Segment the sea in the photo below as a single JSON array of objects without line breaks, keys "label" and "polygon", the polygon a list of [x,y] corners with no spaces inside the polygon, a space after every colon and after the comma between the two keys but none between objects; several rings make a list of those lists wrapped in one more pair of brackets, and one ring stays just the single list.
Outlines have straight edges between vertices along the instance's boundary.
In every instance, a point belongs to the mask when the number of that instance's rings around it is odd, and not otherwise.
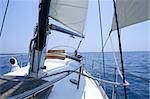
[{"label": "sea", "polygon": [[[150,52],[144,51],[139,51],[135,52],[131,51],[133,52],[123,52],[123,56],[125,73],[125,78],[129,83],[129,84],[126,88],[128,89],[126,90],[128,99],[150,99]],[[84,64],[86,70],[91,73],[91,75],[100,79],[108,80],[113,82],[115,77],[117,77],[117,82],[122,83],[122,79],[116,70],[115,68],[117,65],[120,69],[121,72],[122,70],[120,60],[120,54],[117,52],[105,52],[104,55],[104,66],[102,62],[103,61],[102,57],[102,53],[98,52],[84,52],[86,53],[81,53],[84,59]],[[10,54],[0,54],[0,75],[10,72],[11,68],[11,65],[9,64],[9,60],[11,57],[15,57],[17,60],[20,67],[23,67],[27,65],[29,61],[29,57],[28,54],[12,54],[8,53]],[[100,87],[101,85],[110,99],[112,98],[112,97],[114,86],[114,85],[108,83],[100,82]],[[124,99],[124,90],[123,86],[117,86],[116,89],[116,95],[117,99]],[[118,65],[114,62],[114,57],[116,58]]]}]

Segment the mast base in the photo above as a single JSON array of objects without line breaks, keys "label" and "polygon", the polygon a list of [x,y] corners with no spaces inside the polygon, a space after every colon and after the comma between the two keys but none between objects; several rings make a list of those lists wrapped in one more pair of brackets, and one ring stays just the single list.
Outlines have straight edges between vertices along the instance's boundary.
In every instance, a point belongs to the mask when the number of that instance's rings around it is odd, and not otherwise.
[{"label": "mast base", "polygon": [[45,66],[43,65],[45,61],[45,49],[42,51],[35,50],[32,54],[31,53],[32,57],[30,60],[30,64],[29,75],[27,76],[35,78],[40,78],[46,75],[46,72],[43,72],[47,69],[43,67]]}]

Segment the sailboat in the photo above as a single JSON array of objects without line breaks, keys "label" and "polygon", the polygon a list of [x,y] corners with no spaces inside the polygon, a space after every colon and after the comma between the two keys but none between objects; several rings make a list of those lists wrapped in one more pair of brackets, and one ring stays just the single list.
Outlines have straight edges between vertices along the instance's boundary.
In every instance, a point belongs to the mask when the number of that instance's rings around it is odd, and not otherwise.
[{"label": "sailboat", "polygon": [[[118,35],[120,52],[121,57],[122,71],[122,75],[120,72],[119,73],[123,79],[123,83],[114,82],[108,81],[101,79],[96,78],[90,75],[84,68],[84,60],[82,56],[78,54],[78,49],[75,50],[73,55],[68,55],[70,54],[65,53],[65,50],[47,50],[48,37],[51,33],[52,30],[67,34],[76,37],[84,38],[83,32],[85,24],[88,7],[88,1],[86,0],[41,0],[39,6],[39,12],[38,23],[36,27],[34,32],[34,36],[30,43],[29,48],[29,53],[30,57],[29,64],[26,66],[18,69],[12,72],[10,72],[4,75],[0,76],[0,98],[3,99],[9,98],[12,99],[28,98],[47,99],[109,99],[101,85],[100,87],[98,82],[109,83],[113,84],[115,86],[120,85],[124,86],[125,98],[127,99],[126,86],[129,85],[125,78],[124,66],[122,57],[122,51],[120,39],[120,29],[133,24],[145,21],[150,19],[148,12],[149,4],[149,0],[117,0],[113,0],[114,4],[114,12],[113,22],[110,34],[114,31],[117,30]],[[55,20],[60,23],[67,27],[63,28],[52,23],[48,23],[50,18]],[[10,59],[12,65],[16,63],[16,60],[14,58]],[[129,15],[128,17],[124,17],[123,14]],[[141,7],[141,10],[137,9],[137,8]],[[119,71],[119,68],[117,70]]]}]

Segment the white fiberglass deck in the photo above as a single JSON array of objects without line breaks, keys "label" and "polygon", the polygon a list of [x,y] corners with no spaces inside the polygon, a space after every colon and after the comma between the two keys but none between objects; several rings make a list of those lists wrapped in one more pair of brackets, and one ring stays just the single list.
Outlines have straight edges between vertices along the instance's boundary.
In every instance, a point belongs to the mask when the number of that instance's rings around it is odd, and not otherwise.
[{"label": "white fiberglass deck", "polygon": [[[54,82],[54,87],[53,87],[51,92],[48,98],[51,99],[103,99],[107,98],[103,92],[103,90],[97,86],[95,82],[93,80],[86,77],[82,76],[81,77],[79,88],[78,90],[76,85],[70,82],[70,79],[74,79],[78,80],[78,74],[74,73],[73,73],[69,75],[55,83]],[[75,69],[79,68],[79,64],[77,62],[73,62],[72,64],[72,60],[68,59],[63,60],[55,59],[49,59],[45,61],[45,66],[47,66],[47,68],[46,72],[49,74],[51,74],[67,70],[77,70]],[[11,72],[5,75],[23,76],[27,74],[28,73],[29,65],[18,70],[17,71]],[[53,76],[45,78],[43,80],[50,81],[54,79],[55,79],[61,75],[55,75],[57,76]],[[86,74],[88,74],[84,72],[86,71],[83,72]]]},{"label": "white fiberglass deck", "polygon": [[104,96],[103,98],[102,94],[97,86],[94,81],[85,77],[81,76],[81,79],[79,89],[77,89],[77,85],[74,84],[69,81],[69,80],[73,78],[76,79],[77,79],[78,74],[77,76],[77,74],[72,74],[67,77],[63,79],[55,84],[49,97],[49,99],[104,99]]}]

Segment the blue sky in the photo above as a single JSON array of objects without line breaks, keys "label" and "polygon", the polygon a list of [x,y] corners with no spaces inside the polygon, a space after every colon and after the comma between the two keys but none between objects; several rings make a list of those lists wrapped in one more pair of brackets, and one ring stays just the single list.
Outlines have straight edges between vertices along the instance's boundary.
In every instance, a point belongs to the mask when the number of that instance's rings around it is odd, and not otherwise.
[{"label": "blue sky", "polygon": [[[38,10],[38,0],[10,0],[10,4],[9,6],[7,15],[3,31],[3,33],[0,39],[0,53],[7,53],[7,52],[11,53],[15,53],[28,52],[28,48],[30,40],[32,39],[33,35],[34,28],[37,22]],[[149,33],[148,35],[149,29],[148,24],[150,24],[150,22],[148,21],[124,28],[121,30],[121,34],[123,50],[126,51],[145,51],[150,50],[149,44],[150,46]],[[95,0],[90,0],[89,2],[89,6],[86,25],[86,30],[85,28],[86,35],[85,39],[84,39],[80,48],[80,51],[85,52],[96,52],[101,51],[101,47],[100,32],[98,18],[98,10],[97,1]],[[112,20],[113,10],[112,0],[101,0],[102,19],[103,27],[104,39],[105,41],[107,37],[110,29]],[[75,39],[71,38],[67,35],[61,33],[55,32],[51,32],[53,33],[49,36],[48,49],[49,49],[55,46],[64,45],[72,46],[76,48],[80,39],[81,38],[77,38]],[[2,19],[5,9],[7,0],[0,0],[0,10],[1,8],[0,17],[0,24],[2,23]],[[112,33],[112,38],[114,46],[115,46],[115,50],[118,50],[118,43],[116,31]],[[105,49],[107,51],[112,51],[111,46],[110,48],[110,43],[109,41]]]}]

